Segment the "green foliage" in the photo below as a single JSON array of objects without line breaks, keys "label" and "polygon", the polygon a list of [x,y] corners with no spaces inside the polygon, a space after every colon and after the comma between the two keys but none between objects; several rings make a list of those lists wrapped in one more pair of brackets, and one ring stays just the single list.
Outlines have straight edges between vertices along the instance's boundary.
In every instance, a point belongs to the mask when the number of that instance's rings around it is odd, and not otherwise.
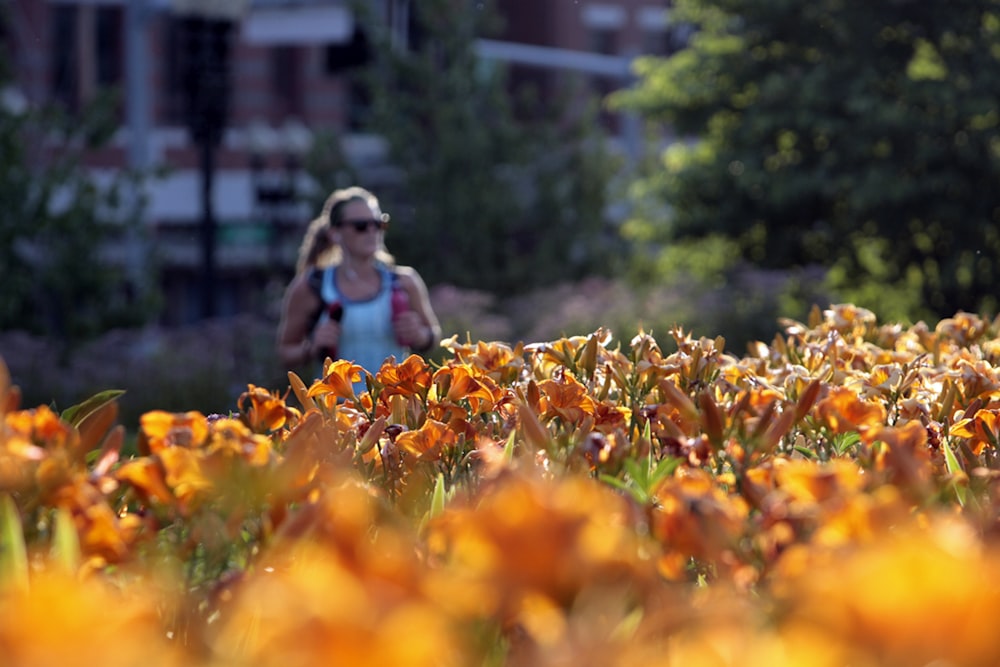
[{"label": "green foliage", "polygon": [[[105,261],[102,253],[110,241],[125,236],[130,226],[138,225],[138,202],[128,202],[126,192],[135,192],[136,178],[130,174],[119,175],[109,185],[97,185],[81,166],[84,154],[107,143],[115,127],[116,96],[110,93],[97,99],[79,114],[71,116],[55,106],[0,109],[0,202],[0,285],[0,329],[18,329],[59,338],[71,344],[85,340],[111,327],[140,323],[152,313],[153,301],[134,286],[131,295],[126,291],[124,269]],[[0,88],[8,82],[0,63]]]},{"label": "green foliage", "polygon": [[614,105],[639,111],[651,123],[667,123],[683,137],[698,137],[698,142],[673,144],[634,189],[645,198],[657,196],[670,205],[666,217],[647,216],[632,222],[633,234],[665,245],[681,239],[723,236],[736,242],[743,257],[761,267],[780,268],[820,264],[832,268],[830,284],[844,298],[902,319],[996,309],[994,286],[1000,270],[1000,188],[1000,121],[994,92],[1000,88],[1000,0],[868,3],[724,0],[678,0],[673,16],[699,27],[688,48],[667,59],[644,58],[638,66],[638,86],[615,96]]},{"label": "green foliage", "polygon": [[596,109],[570,112],[563,101],[552,106],[533,101],[530,90],[513,90],[502,64],[481,61],[474,52],[474,40],[492,30],[494,17],[491,3],[478,3],[475,11],[452,0],[429,0],[411,5],[414,38],[408,50],[396,46],[371,23],[375,60],[365,73],[372,97],[371,129],[387,139],[393,164],[401,170],[405,205],[394,211],[392,251],[402,262],[417,265],[429,283],[447,283],[493,291],[521,291],[540,284],[607,271],[611,235],[605,219],[606,195],[614,164],[593,127]]}]

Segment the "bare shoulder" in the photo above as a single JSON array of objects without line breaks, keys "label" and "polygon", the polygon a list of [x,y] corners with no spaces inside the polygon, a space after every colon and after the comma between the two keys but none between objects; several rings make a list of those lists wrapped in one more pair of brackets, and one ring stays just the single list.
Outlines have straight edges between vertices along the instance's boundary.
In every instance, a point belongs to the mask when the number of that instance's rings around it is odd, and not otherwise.
[{"label": "bare shoulder", "polygon": [[394,270],[403,286],[408,287],[424,287],[424,282],[420,275],[413,267],[407,266],[395,266]]},{"label": "bare shoulder", "polygon": [[308,273],[298,273],[288,285],[285,292],[285,301],[290,303],[299,304],[311,304],[319,301],[318,295],[310,283]]}]

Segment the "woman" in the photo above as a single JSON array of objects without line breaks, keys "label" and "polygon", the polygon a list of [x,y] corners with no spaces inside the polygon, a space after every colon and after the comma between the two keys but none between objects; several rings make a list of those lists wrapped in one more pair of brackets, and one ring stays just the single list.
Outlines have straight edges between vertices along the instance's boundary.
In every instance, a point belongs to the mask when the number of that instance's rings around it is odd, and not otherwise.
[{"label": "woman", "polygon": [[296,275],[286,290],[278,335],[278,353],[287,368],[300,368],[328,357],[351,360],[374,375],[390,355],[401,361],[412,351],[427,352],[440,337],[440,326],[430,304],[425,284],[414,268],[397,266],[384,246],[384,233],[390,217],[381,212],[377,197],[359,186],[334,191],[325,202],[321,215],[310,223],[300,249]]}]

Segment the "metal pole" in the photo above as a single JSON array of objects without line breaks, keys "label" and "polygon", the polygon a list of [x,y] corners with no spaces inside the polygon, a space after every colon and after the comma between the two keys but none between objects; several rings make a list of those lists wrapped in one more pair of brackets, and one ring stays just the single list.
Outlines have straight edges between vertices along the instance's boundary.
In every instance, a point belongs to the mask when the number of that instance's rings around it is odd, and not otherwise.
[{"label": "metal pole", "polygon": [[[149,139],[151,120],[150,87],[148,83],[149,56],[148,52],[150,13],[149,0],[132,0],[127,4],[126,61],[126,109],[129,132],[129,162],[132,169],[144,176],[150,164]],[[139,214],[134,220],[130,218],[126,234],[126,269],[132,283],[139,293],[144,292],[148,277],[146,273],[145,250],[141,234],[136,225],[146,225],[146,216],[140,209],[143,194],[139,191],[140,184],[136,181],[130,194],[130,209]]]},{"label": "metal pole", "polygon": [[216,244],[216,223],[213,204],[213,189],[215,153],[215,148],[211,141],[206,140],[201,142],[201,175],[202,179],[201,200],[203,215],[201,229],[202,261],[203,272],[202,279],[202,312],[203,318],[208,319],[214,317],[216,313],[216,302],[215,298],[216,286],[215,266]]}]

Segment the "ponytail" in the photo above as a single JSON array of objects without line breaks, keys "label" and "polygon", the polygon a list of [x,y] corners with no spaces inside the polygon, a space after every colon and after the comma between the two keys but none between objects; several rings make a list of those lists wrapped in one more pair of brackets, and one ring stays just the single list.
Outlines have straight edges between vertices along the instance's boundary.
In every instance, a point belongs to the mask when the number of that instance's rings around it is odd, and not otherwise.
[{"label": "ponytail", "polygon": [[296,273],[303,273],[312,268],[332,263],[334,259],[333,255],[336,248],[330,241],[328,236],[325,232],[328,226],[328,219],[322,216],[313,219],[308,226],[299,250],[296,266]]}]

